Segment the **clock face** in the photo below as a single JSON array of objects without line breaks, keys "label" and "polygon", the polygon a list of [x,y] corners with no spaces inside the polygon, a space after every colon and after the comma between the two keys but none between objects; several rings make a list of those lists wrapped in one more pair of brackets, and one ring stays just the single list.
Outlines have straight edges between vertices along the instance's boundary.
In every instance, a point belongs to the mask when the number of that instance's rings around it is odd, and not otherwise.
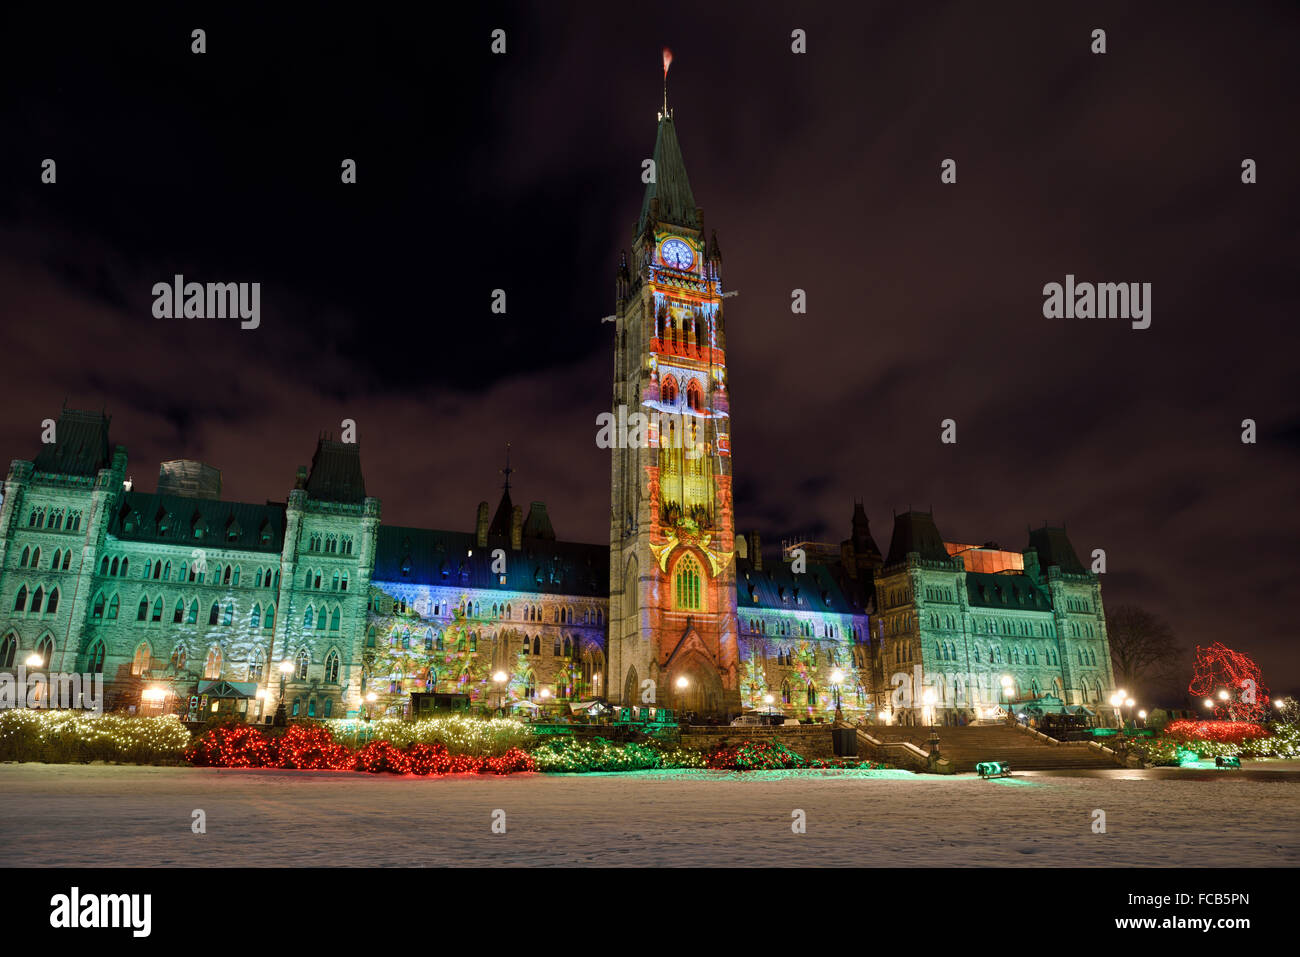
[{"label": "clock face", "polygon": [[689,244],[679,238],[670,238],[662,243],[660,248],[661,258],[665,265],[681,270],[688,270],[692,267],[694,260],[694,254]]}]

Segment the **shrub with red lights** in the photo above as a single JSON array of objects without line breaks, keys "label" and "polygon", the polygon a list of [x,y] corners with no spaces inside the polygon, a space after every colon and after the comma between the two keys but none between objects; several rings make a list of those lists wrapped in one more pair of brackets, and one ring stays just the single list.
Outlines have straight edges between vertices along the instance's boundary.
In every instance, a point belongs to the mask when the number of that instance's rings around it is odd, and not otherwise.
[{"label": "shrub with red lights", "polygon": [[355,762],[354,754],[348,748],[335,742],[332,734],[327,728],[311,725],[296,724],[291,726],[280,736],[273,740],[276,756],[275,767],[287,769],[351,770]]},{"label": "shrub with red lights", "polygon": [[356,756],[356,769],[373,773],[387,772],[401,774],[411,772],[411,761],[407,754],[396,748],[386,741],[376,741],[364,746]]},{"label": "shrub with red lights", "polygon": [[356,752],[336,742],[328,729],[319,725],[293,724],[280,735],[269,734],[256,726],[233,724],[211,729],[203,734],[185,754],[194,765],[230,768],[267,768],[366,771],[372,773],[418,774],[481,773],[506,774],[537,770],[532,757],[517,747],[499,756],[452,755],[445,745],[416,743],[402,750],[385,740],[372,742]]},{"label": "shrub with red lights", "polygon": [[[1269,703],[1268,688],[1263,682],[1260,669],[1249,656],[1228,648],[1221,643],[1216,642],[1207,648],[1196,647],[1194,675],[1189,687],[1191,695],[1213,701],[1215,717],[1240,722],[1260,721],[1267,716]],[[1221,696],[1221,692],[1226,692],[1226,698]]]},{"label": "shrub with red lights", "polygon": [[721,745],[706,757],[706,767],[717,770],[767,770],[805,768],[809,762],[779,743],[766,741],[753,741],[735,745]]},{"label": "shrub with red lights", "polygon": [[198,738],[186,752],[186,759],[192,764],[199,766],[234,768],[256,768],[272,766],[275,761],[275,752],[268,738],[259,728],[244,724],[231,724],[210,729]]},{"label": "shrub with red lights", "polygon": [[1180,720],[1169,723],[1164,730],[1165,736],[1180,742],[1212,742],[1220,744],[1241,744],[1245,741],[1269,736],[1269,731],[1260,725],[1244,721],[1202,721]]}]

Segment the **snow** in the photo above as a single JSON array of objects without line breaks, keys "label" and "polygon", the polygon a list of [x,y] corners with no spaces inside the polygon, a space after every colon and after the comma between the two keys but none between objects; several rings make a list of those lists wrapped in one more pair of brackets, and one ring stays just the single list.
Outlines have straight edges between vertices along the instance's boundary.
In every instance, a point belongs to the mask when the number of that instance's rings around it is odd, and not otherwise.
[{"label": "snow", "polygon": [[[1263,781],[1242,772],[1189,774],[1122,771],[1059,775],[1027,773],[1003,780],[915,775],[905,772],[756,772],[659,771],[626,774],[403,777],[349,773],[9,763],[0,766],[0,837],[4,866],[336,866],[506,865],[973,866],[1296,866],[1300,860],[1300,773],[1273,774]],[[206,834],[191,833],[192,810],[206,811]],[[1106,811],[1107,834],[1092,832],[1093,809]],[[807,833],[792,833],[792,811],[806,812]],[[493,810],[505,810],[507,833],[492,833]]]}]

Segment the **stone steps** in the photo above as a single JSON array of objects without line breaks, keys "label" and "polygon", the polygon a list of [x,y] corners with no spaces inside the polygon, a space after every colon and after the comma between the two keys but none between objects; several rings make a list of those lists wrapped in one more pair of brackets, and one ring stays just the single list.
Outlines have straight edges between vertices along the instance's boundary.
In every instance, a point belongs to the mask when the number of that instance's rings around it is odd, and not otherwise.
[{"label": "stone steps", "polygon": [[[972,771],[979,762],[1000,761],[1009,765],[1012,770],[1044,770],[1070,768],[1114,768],[1122,766],[1122,761],[1112,754],[1082,743],[1054,743],[1020,729],[1007,726],[970,726],[961,728],[937,727],[940,755],[951,763],[956,771]],[[885,743],[910,743],[928,752],[930,733],[928,728],[910,727],[868,726],[861,730]]]}]

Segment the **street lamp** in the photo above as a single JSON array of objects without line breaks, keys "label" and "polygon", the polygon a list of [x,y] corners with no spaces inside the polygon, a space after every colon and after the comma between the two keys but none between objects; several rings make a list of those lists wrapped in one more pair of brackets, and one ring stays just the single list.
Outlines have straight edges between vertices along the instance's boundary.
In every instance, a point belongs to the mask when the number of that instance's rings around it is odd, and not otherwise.
[{"label": "street lamp", "polygon": [[1208,709],[1212,709],[1214,707],[1214,703],[1211,699],[1207,698],[1203,702],[1203,706]]},{"label": "street lamp", "polygon": [[930,730],[929,743],[931,756],[937,756],[939,743],[936,729],[934,725],[936,693],[934,688],[927,688],[923,694],[923,701],[929,718]]},{"label": "street lamp", "polygon": [[505,672],[499,670],[493,676],[493,680],[496,684],[497,688],[498,702],[498,710],[504,717],[504,702],[505,684],[509,678]]},{"label": "street lamp", "polygon": [[275,726],[283,727],[287,724],[285,704],[285,682],[288,674],[294,670],[294,664],[287,658],[279,663],[278,667],[280,674],[279,698],[273,722]]},{"label": "street lamp", "polygon": [[1009,675],[1002,675],[1001,682],[1002,693],[1007,703],[1008,723],[1015,724],[1015,718],[1013,710],[1010,706],[1012,696],[1014,692],[1014,679]]},{"label": "street lamp", "polygon": [[840,685],[844,678],[844,673],[836,667],[831,674],[831,679],[835,697],[835,719],[837,722],[842,721],[841,698]]},{"label": "street lamp", "polygon": [[374,703],[377,699],[377,696],[375,692],[371,691],[366,694],[365,699],[369,706],[365,721],[369,722],[372,720]]},{"label": "street lamp", "polygon": [[1116,693],[1110,697],[1109,702],[1115,709],[1119,726],[1122,730],[1123,726],[1122,706],[1125,699],[1122,693]]},{"label": "street lamp", "polygon": [[41,668],[44,664],[44,658],[39,653],[33,652],[25,661],[25,665],[30,668]]}]

